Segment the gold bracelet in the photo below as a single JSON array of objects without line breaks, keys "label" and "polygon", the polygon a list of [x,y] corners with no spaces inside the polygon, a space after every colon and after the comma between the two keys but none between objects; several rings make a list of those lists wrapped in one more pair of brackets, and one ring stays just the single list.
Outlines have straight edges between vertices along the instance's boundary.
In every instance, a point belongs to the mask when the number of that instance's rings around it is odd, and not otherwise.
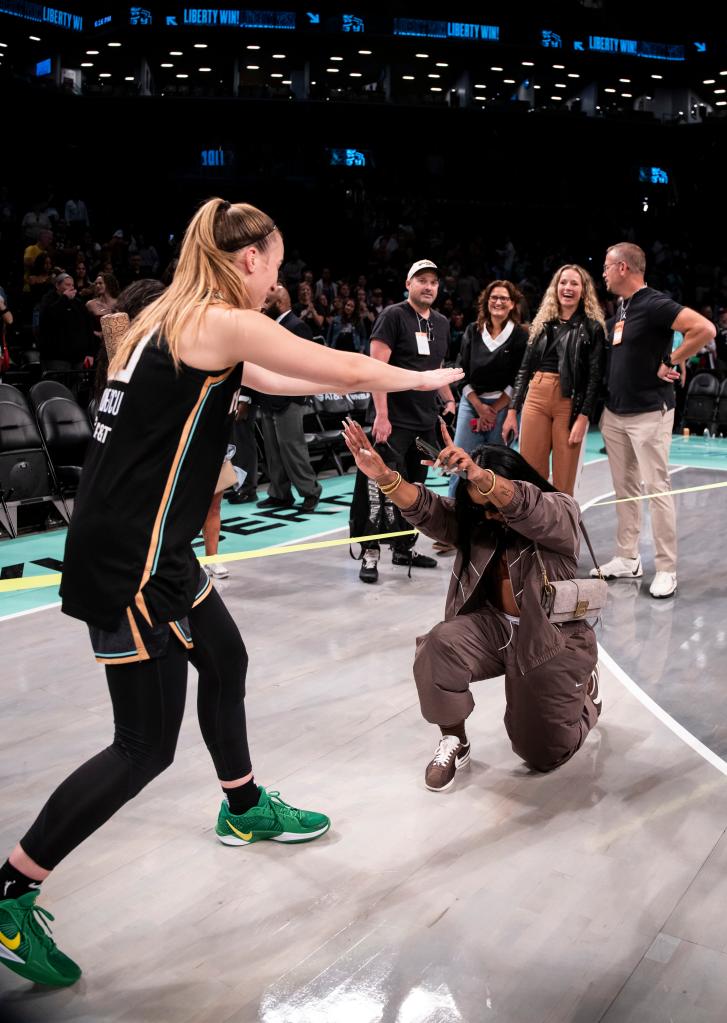
[{"label": "gold bracelet", "polygon": [[474,484],[476,489],[480,495],[484,497],[488,497],[492,494],[494,490],[496,485],[497,479],[496,475],[493,470],[488,468],[485,470],[491,473],[492,479],[492,484],[488,490],[486,491],[481,490],[477,483]]},{"label": "gold bracelet", "polygon": [[388,484],[380,485],[382,484],[377,484],[382,494],[388,496],[398,488],[402,481],[402,477],[401,473],[397,471],[395,480]]}]

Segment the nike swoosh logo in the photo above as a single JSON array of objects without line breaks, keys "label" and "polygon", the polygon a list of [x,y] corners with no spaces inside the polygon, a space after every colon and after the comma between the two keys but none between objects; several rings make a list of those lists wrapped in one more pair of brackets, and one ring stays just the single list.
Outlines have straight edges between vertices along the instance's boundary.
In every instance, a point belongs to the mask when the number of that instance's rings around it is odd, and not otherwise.
[{"label": "nike swoosh logo", "polygon": [[574,685],[576,686],[574,687],[578,688],[582,687],[584,684],[585,683],[578,683]]},{"label": "nike swoosh logo", "polygon": [[235,834],[240,838],[245,841],[251,841],[253,836],[253,832],[248,833],[244,833],[240,831],[233,826],[229,820],[227,822],[230,829]]},{"label": "nike swoosh logo", "polygon": [[13,940],[8,938],[0,930],[0,941],[8,950],[13,951],[17,950],[21,942],[21,935],[19,931]]}]

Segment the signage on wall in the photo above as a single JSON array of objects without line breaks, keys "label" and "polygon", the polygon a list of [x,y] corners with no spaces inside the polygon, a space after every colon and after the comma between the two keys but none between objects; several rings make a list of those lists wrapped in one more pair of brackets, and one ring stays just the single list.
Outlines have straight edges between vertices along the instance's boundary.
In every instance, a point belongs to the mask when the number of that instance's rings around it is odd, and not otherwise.
[{"label": "signage on wall", "polygon": [[500,26],[485,25],[477,23],[440,21],[406,18],[395,18],[394,23],[393,35],[448,39],[454,38],[478,41],[488,41],[497,42],[500,38]]},{"label": "signage on wall", "polygon": [[189,25],[208,27],[223,27],[294,30],[296,26],[296,16],[294,12],[282,11],[217,8],[184,8],[180,15],[166,15],[166,24],[174,26]]},{"label": "signage on wall", "polygon": [[59,9],[33,3],[28,0],[1,0],[0,5],[0,13],[21,18],[25,20],[41,23],[79,32],[83,30],[83,20],[82,16]]}]

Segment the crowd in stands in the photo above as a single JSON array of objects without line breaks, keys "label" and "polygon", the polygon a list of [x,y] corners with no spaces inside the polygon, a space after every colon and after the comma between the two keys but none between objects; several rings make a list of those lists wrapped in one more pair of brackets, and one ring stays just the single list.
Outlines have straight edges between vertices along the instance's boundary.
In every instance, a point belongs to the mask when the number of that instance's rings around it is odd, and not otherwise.
[{"label": "crowd in stands", "polygon": [[[5,371],[39,361],[43,371],[80,371],[91,366],[100,345],[100,316],[113,311],[120,291],[134,281],[155,277],[168,284],[175,267],[175,238],[167,233],[154,240],[135,225],[112,226],[112,210],[94,211],[81,195],[24,203],[13,199],[6,187],[0,187],[0,322],[6,354],[0,365]],[[361,271],[309,263],[301,251],[292,247],[281,271],[281,278],[291,295],[294,313],[306,323],[316,341],[344,350],[368,353],[372,327],[384,307],[405,298],[405,270],[415,258],[435,259],[442,275],[437,307],[450,320],[451,346],[446,359],[455,363],[466,326],[475,319],[478,294],[494,278],[514,281],[522,295],[521,321],[527,325],[555,268],[575,258],[588,265],[582,254],[571,252],[566,241],[545,247],[542,238],[526,246],[506,235],[492,242],[470,228],[462,241],[456,237],[456,220],[447,229],[421,201],[402,202],[400,224],[386,224],[392,206],[382,204],[383,212],[361,209],[362,223],[371,237],[348,257]],[[691,304],[717,325],[717,345],[693,359],[691,369],[727,376],[727,272],[699,261],[683,247],[654,239],[648,247],[649,284],[678,301]],[[615,305],[601,289],[606,316],[613,315]],[[600,266],[591,265],[592,275],[600,286]],[[627,227],[619,236],[636,236]]]}]

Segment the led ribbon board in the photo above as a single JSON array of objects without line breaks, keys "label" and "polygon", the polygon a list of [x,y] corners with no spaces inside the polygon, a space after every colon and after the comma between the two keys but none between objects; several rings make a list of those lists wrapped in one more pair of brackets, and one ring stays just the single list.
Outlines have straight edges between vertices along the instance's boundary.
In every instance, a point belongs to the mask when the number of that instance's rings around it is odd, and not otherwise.
[{"label": "led ribbon board", "polygon": [[0,3],[0,13],[39,23],[43,23],[79,32],[83,31],[83,20],[82,16],[51,7],[48,7],[23,0],[5,0]]},{"label": "led ribbon board", "polygon": [[412,36],[424,38],[450,39],[454,38],[471,40],[496,42],[500,40],[500,26],[485,25],[476,23],[439,21],[404,18],[396,18],[394,22],[393,35]]}]

